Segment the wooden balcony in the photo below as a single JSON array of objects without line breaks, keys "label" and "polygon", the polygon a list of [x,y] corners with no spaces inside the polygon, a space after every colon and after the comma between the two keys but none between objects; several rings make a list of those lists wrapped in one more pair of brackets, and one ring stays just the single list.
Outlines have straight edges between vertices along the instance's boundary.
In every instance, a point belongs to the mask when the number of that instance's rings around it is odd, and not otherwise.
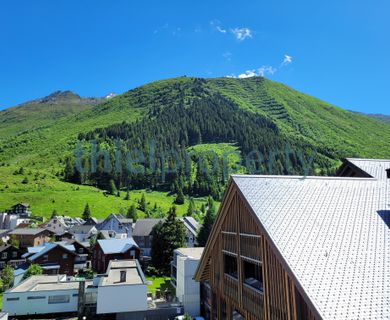
[{"label": "wooden balcony", "polygon": [[235,278],[227,274],[224,274],[224,279],[223,286],[225,295],[230,298],[236,301],[238,301],[238,279]]},{"label": "wooden balcony", "polygon": [[243,308],[247,310],[254,315],[261,317],[259,318],[263,318],[264,310],[264,296],[262,292],[262,291],[256,289],[246,284],[243,284],[242,296]]}]

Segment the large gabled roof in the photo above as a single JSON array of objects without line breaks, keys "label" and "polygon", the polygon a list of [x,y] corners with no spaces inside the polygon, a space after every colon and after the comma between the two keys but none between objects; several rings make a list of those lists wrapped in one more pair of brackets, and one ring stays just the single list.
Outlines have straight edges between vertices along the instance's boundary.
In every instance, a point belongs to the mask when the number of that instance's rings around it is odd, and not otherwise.
[{"label": "large gabled roof", "polygon": [[[388,223],[390,216],[390,185],[387,181],[370,178],[346,178],[267,176],[233,176],[229,190],[236,190],[258,221],[285,268],[323,319],[383,319],[390,316],[390,231]],[[208,258],[207,253],[215,238],[212,233],[206,247],[200,266],[205,269]],[[202,271],[198,269],[196,278],[199,279]]]},{"label": "large gabled roof", "polygon": [[100,246],[104,253],[104,254],[108,254],[123,253],[132,248],[139,248],[138,246],[132,237],[128,238],[122,239],[109,239],[97,240]]},{"label": "large gabled roof", "polygon": [[69,245],[54,243],[45,243],[45,244],[41,246],[28,248],[28,254],[23,255],[23,257],[27,257],[29,252],[32,255],[27,258],[30,261],[34,261],[38,258],[52,250],[57,247],[59,247],[63,250],[73,255],[75,255],[75,249],[73,245]]},{"label": "large gabled roof", "polygon": [[389,207],[388,184],[374,179],[360,178],[328,178],[234,176],[233,180],[243,197],[262,225],[284,261],[319,313],[326,319],[366,319],[383,318],[390,315],[390,230],[382,216],[390,214]]}]

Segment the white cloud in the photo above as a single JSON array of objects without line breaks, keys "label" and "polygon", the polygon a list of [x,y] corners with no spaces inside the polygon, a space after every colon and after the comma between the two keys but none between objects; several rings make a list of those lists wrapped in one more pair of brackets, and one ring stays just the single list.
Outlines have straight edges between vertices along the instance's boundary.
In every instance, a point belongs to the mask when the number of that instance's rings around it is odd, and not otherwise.
[{"label": "white cloud", "polygon": [[[272,75],[276,73],[278,70],[278,68],[274,68],[273,66],[268,65],[264,65],[257,69],[248,70],[243,73],[236,76],[232,74],[225,77],[232,78],[238,78],[242,79],[247,78],[258,76],[264,77],[268,75]],[[282,62],[279,68],[279,70],[283,67],[288,65],[292,63],[293,59],[292,57],[286,54],[285,54]],[[224,54],[224,58],[226,54],[230,53],[228,52]]]},{"label": "white cloud", "polygon": [[290,64],[290,62],[291,64],[293,60],[292,56],[290,56],[286,54],[284,56],[283,63],[282,61],[281,66],[286,66]]},{"label": "white cloud", "polygon": [[227,30],[221,26],[221,22],[219,20],[215,19],[215,20],[210,21],[210,24],[212,28],[219,32],[224,34],[227,33]]},{"label": "white cloud", "polygon": [[227,32],[226,29],[221,28],[223,27],[217,26],[216,25],[216,30],[221,33],[226,33]]},{"label": "white cloud", "polygon": [[236,76],[233,74],[227,76],[225,77],[232,78],[237,78],[242,79],[254,77],[259,76],[264,77],[267,75],[273,75],[277,70],[277,69],[271,66],[263,66],[257,69],[248,70],[243,73]]},{"label": "white cloud", "polygon": [[248,28],[233,28],[235,29],[230,29],[230,32],[235,36],[237,40],[242,41],[248,38],[252,38],[252,31]]},{"label": "white cloud", "polygon": [[247,78],[253,77],[257,76],[256,70],[247,70],[245,73],[238,75],[238,78],[242,79]]},{"label": "white cloud", "polygon": [[278,69],[271,67],[273,66],[263,66],[258,69],[258,75],[263,77],[267,75],[268,74],[273,75],[277,70]]}]

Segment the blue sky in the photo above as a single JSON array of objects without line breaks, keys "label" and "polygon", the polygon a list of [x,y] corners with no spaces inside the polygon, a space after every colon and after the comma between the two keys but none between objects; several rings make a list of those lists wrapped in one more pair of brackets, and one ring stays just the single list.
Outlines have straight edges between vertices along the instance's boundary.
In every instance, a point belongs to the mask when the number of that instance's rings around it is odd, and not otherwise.
[{"label": "blue sky", "polygon": [[390,114],[390,35],[390,4],[387,0],[268,1],[189,1],[71,0],[5,0],[0,2],[0,109],[46,95],[56,90],[71,90],[83,96],[103,96],[110,92],[120,93],[154,80],[184,75],[207,77],[260,74],[347,109],[366,112]]}]

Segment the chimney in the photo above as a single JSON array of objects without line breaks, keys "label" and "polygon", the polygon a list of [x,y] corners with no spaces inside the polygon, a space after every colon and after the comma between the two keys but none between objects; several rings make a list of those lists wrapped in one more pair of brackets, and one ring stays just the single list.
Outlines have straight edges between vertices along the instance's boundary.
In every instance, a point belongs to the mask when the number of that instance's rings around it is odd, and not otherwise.
[{"label": "chimney", "polygon": [[122,282],[126,282],[126,271],[120,271],[120,280],[121,284]]}]

